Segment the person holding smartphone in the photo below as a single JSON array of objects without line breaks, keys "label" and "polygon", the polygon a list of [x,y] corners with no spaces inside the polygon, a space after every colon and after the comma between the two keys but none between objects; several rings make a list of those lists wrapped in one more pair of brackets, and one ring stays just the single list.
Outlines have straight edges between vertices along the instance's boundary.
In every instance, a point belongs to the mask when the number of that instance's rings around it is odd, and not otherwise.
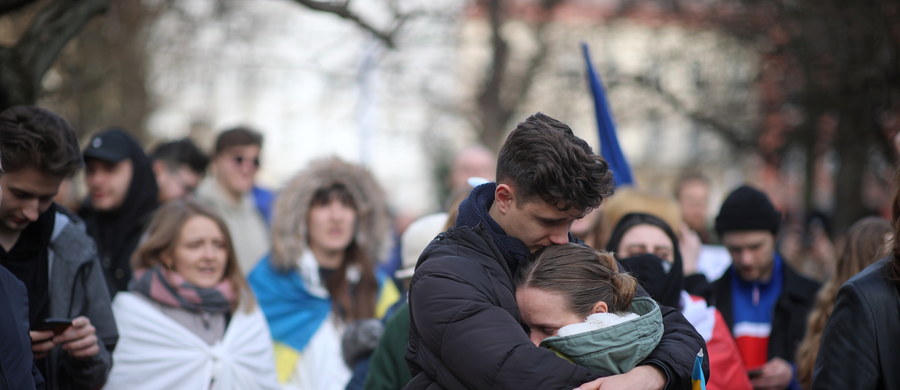
[{"label": "person holding smartphone", "polygon": [[[63,180],[71,176],[84,165],[74,130],[64,119],[46,109],[30,106],[15,106],[0,113],[0,158],[6,172],[0,179],[3,194],[0,206],[0,263],[27,287],[31,348],[48,389],[99,388],[105,381],[112,363],[111,353],[117,343],[118,336],[110,305],[109,295],[93,242],[68,214],[67,210],[52,202]],[[37,326],[50,317],[71,319],[71,325],[57,335],[51,330],[39,330]]]}]

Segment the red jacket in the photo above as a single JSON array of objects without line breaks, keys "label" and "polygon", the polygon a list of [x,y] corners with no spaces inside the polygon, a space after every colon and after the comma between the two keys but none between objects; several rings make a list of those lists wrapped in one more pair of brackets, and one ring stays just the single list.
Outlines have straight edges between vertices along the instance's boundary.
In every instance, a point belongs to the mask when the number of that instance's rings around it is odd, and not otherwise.
[{"label": "red jacket", "polygon": [[707,384],[707,390],[732,390],[752,389],[748,376],[735,341],[729,329],[720,312],[714,307],[709,307],[703,298],[695,296],[682,292],[682,313],[706,341],[709,359],[710,375]]}]

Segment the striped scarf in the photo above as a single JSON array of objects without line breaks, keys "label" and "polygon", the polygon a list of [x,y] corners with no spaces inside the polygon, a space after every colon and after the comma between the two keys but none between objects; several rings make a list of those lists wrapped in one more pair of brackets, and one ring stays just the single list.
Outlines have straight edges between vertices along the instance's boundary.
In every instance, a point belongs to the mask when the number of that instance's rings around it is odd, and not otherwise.
[{"label": "striped scarf", "polygon": [[171,271],[160,266],[156,266],[148,269],[138,269],[134,271],[134,277],[128,289],[145,296],[161,304],[172,307],[181,308],[192,312],[223,313],[229,312],[236,298],[231,284],[226,278],[213,288],[203,288],[193,285],[177,272]]}]

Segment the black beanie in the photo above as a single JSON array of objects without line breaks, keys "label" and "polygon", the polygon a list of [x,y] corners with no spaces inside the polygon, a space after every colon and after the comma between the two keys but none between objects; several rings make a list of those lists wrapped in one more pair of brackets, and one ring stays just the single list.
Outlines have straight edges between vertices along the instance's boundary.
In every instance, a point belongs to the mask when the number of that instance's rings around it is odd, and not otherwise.
[{"label": "black beanie", "polygon": [[715,228],[720,237],[726,232],[736,231],[767,230],[775,234],[780,226],[781,216],[765,193],[744,184],[730,193],[723,203],[715,222]]}]

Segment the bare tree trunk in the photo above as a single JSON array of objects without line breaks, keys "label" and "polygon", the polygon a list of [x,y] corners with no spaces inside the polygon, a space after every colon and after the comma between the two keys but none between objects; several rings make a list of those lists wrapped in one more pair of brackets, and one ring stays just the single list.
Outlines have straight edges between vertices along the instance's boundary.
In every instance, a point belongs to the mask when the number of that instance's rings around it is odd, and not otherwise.
[{"label": "bare tree trunk", "polygon": [[[34,104],[40,92],[43,76],[50,68],[66,44],[94,17],[106,11],[110,0],[82,0],[80,1],[56,1],[49,4],[38,13],[14,47],[0,49],[0,68],[3,72],[0,78],[0,109],[19,104]],[[4,1],[2,9],[6,11],[15,10],[25,5],[25,1]]]},{"label": "bare tree trunk", "polygon": [[863,180],[868,166],[867,161],[867,148],[865,143],[860,140],[859,133],[854,130],[862,123],[856,118],[847,118],[841,121],[839,131],[840,135],[836,144],[836,151],[839,156],[840,164],[835,181],[836,203],[834,218],[835,232],[843,232],[854,222],[863,215],[865,211],[862,198],[863,186]]},{"label": "bare tree trunk", "polygon": [[547,29],[553,20],[552,15],[555,9],[566,0],[544,0],[540,2],[539,18],[534,24],[532,29],[537,47],[527,60],[524,69],[515,75],[510,68],[511,49],[508,41],[502,34],[502,28],[505,21],[504,8],[505,2],[501,0],[487,0],[484,5],[487,9],[491,35],[492,58],[488,69],[486,78],[477,97],[476,115],[478,126],[479,142],[496,151],[502,145],[511,120],[516,111],[527,97],[537,73],[546,61],[551,44]]}]

